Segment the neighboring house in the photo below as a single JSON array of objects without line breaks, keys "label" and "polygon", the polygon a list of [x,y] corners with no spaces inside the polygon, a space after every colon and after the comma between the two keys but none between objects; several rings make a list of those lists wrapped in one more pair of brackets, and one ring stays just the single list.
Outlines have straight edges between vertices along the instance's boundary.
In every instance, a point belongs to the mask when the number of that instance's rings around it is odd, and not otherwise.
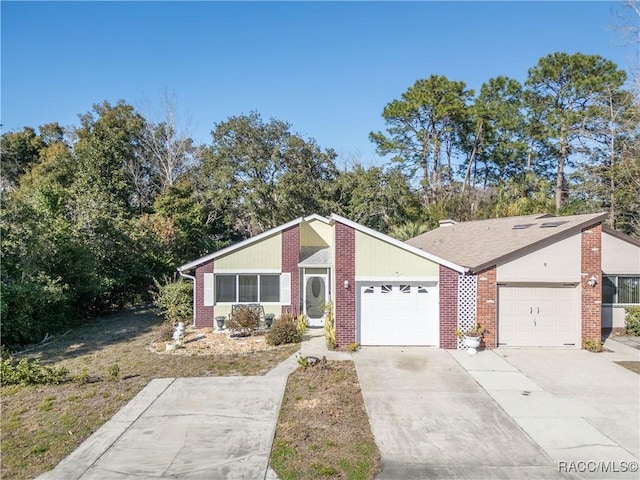
[{"label": "neighboring house", "polygon": [[[600,340],[602,325],[602,301],[603,283],[602,272],[637,275],[620,280],[625,285],[629,285],[628,279],[636,279],[640,269],[638,242],[609,229],[603,234],[602,222],[607,214],[595,214],[555,217],[547,214],[503,218],[466,222],[441,221],[441,227],[411,239],[408,243],[466,268],[466,275],[444,275],[439,288],[449,281],[454,298],[457,290],[457,302],[452,298],[449,303],[458,304],[457,322],[464,326],[475,316],[478,322],[489,327],[483,339],[488,347],[504,346],[543,347],[580,347],[585,339]],[[625,267],[621,267],[619,253],[623,250]],[[450,336],[442,344],[447,347],[453,346]],[[637,282],[632,298],[638,303]],[[443,319],[441,311],[441,322],[453,323],[455,319]],[[613,270],[604,269],[609,264]]]},{"label": "neighboring house", "polygon": [[[601,223],[606,214],[564,217],[531,216],[460,223],[444,220],[439,228],[404,243],[337,215],[326,218],[316,215],[300,218],[179,267],[180,273],[194,280],[194,323],[196,327],[213,327],[215,316],[227,316],[234,304],[261,303],[266,313],[305,313],[311,326],[323,326],[326,305],[330,302],[334,308],[337,345],[342,346],[358,341],[361,345],[412,345],[459,348],[454,328],[468,326],[476,320],[489,327],[484,340],[489,349],[499,345],[520,346],[560,346],[580,348],[583,338],[599,339],[601,330]],[[611,271],[611,275],[627,274],[628,270]]]},{"label": "neighboring house", "polygon": [[625,306],[640,306],[640,240],[634,238],[607,227],[603,227],[602,244],[603,295],[602,302],[602,329],[624,330]]}]

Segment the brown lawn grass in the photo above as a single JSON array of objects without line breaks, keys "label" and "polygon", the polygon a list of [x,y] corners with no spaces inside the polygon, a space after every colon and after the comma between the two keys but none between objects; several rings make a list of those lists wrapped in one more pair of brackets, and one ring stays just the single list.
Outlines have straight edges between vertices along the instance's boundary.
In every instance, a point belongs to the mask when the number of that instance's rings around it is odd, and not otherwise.
[{"label": "brown lawn grass", "polygon": [[[263,375],[296,351],[300,345],[288,345],[260,352],[241,354],[178,355],[154,353],[150,347],[156,335],[155,331],[163,320],[152,311],[138,311],[111,315],[96,319],[45,346],[39,347],[20,356],[39,359],[43,364],[68,368],[71,375],[85,374],[93,383],[68,382],[60,385],[6,386],[1,388],[1,463],[0,478],[5,479],[33,478],[52,468],[71,452],[141,390],[149,381],[156,378],[240,375]],[[118,366],[119,374],[117,381],[109,380],[114,365]]]},{"label": "brown lawn grass", "polygon": [[624,367],[630,370],[635,373],[640,375],[640,361],[617,361],[613,363],[615,363]]},{"label": "brown lawn grass", "polygon": [[379,469],[380,455],[371,431],[354,364],[350,361],[339,361],[297,370],[289,376],[270,460],[271,466],[281,480],[326,478],[373,479]]}]

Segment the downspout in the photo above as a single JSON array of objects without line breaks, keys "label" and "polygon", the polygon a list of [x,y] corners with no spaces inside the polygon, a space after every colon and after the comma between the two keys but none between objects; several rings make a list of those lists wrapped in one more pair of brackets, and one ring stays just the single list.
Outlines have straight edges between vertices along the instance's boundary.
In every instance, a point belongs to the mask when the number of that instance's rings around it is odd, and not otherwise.
[{"label": "downspout", "polygon": [[196,300],[196,277],[190,275],[184,274],[182,270],[179,267],[177,270],[178,272],[181,277],[192,281],[193,283],[193,326],[195,329],[196,325],[196,307],[197,309]]}]

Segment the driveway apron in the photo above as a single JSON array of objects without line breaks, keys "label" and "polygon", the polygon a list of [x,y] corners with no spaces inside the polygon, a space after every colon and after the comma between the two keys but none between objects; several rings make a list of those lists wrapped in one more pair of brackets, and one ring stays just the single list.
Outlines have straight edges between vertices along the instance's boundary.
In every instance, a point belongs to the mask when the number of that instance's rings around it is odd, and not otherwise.
[{"label": "driveway apron", "polygon": [[53,470],[42,475],[40,479],[117,479],[169,478],[192,479],[264,479],[267,472],[269,456],[287,377],[296,367],[295,357],[290,357],[265,377],[219,377],[163,379],[153,380],[131,401]]},{"label": "driveway apron", "polygon": [[461,351],[450,352],[460,363],[533,440],[554,460],[560,470],[570,472],[581,478],[639,479],[637,470],[640,453],[640,376],[616,364],[612,360],[640,360],[640,352],[614,342],[607,342],[610,351],[596,354],[583,350],[541,349],[502,349],[481,352],[473,357]]},{"label": "driveway apron", "polygon": [[383,469],[378,479],[456,478],[469,479],[494,478],[514,479],[521,478],[563,478],[552,459],[530,438],[456,361],[446,350],[424,348],[363,347],[359,353],[353,356],[375,440],[381,452]]}]

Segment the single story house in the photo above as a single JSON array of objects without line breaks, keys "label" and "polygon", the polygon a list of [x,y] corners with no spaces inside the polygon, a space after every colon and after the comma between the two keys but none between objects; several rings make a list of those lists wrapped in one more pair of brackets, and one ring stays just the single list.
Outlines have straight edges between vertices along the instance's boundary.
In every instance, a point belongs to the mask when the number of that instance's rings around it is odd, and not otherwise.
[{"label": "single story house", "polygon": [[[540,215],[459,223],[443,220],[439,228],[403,242],[334,214],[330,218],[314,215],[297,219],[181,266],[178,272],[194,281],[194,326],[212,327],[216,316],[227,316],[234,304],[261,303],[266,314],[305,313],[310,326],[323,326],[326,305],[330,304],[334,310],[337,344],[432,346],[444,348],[461,348],[453,330],[478,322],[488,327],[484,340],[487,347],[507,346],[558,346],[580,348],[583,338],[599,339],[601,331],[603,214],[556,217]],[[632,257],[640,252],[640,247],[616,232],[611,243]],[[611,279],[626,288],[631,274],[612,261]]]}]

